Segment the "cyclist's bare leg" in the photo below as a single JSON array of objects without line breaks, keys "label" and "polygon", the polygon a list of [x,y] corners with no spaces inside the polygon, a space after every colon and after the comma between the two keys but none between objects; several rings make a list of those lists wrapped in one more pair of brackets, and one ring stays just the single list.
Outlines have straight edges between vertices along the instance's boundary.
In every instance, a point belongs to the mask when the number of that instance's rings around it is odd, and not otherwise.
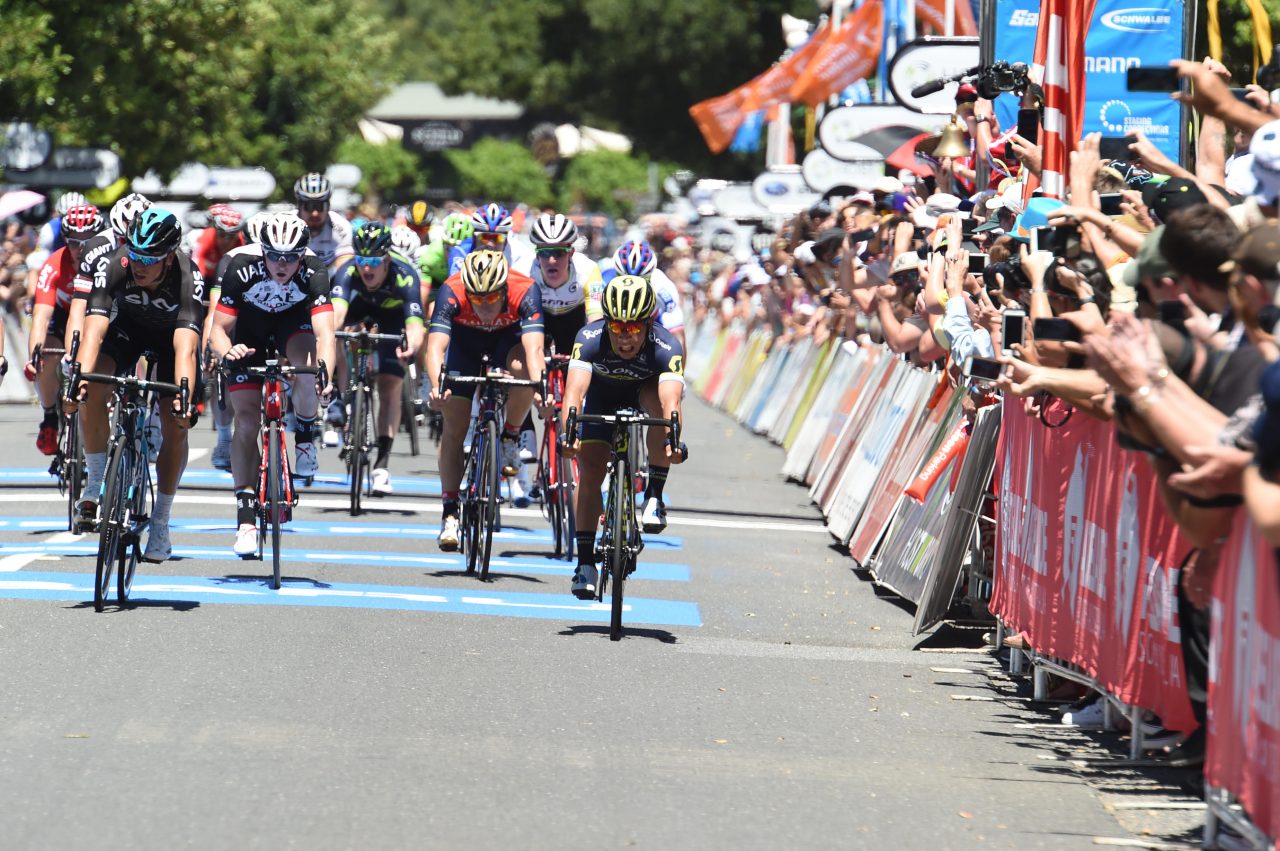
[{"label": "cyclist's bare leg", "polygon": [[[318,397],[314,375],[299,374],[290,378],[293,385],[291,397],[294,413],[300,420],[315,420],[318,409]],[[296,366],[316,366],[315,336],[306,332],[295,335],[288,340],[285,348],[290,363]]]},{"label": "cyclist's bare leg", "polygon": [[41,407],[47,410],[58,405],[58,394],[60,387],[60,365],[57,358],[45,358],[37,379],[37,393]]},{"label": "cyclist's bare leg", "polygon": [[234,490],[255,489],[260,461],[260,428],[262,409],[262,392],[259,386],[253,385],[229,391],[230,406],[234,412],[235,427],[233,435],[231,460]]},{"label": "cyclist's bare leg", "polygon": [[443,427],[440,448],[438,455],[442,489],[446,493],[457,492],[460,487],[463,470],[462,448],[465,440],[471,413],[472,402],[470,398],[452,395],[444,401],[443,416]]},{"label": "cyclist's bare leg", "polygon": [[[106,453],[110,427],[107,406],[111,390],[108,385],[92,383],[87,385],[86,401],[79,406],[81,433],[86,453]],[[101,374],[113,374],[115,369],[115,361],[102,353],[98,355],[95,371]]]},{"label": "cyclist's bare leg", "polygon": [[[522,425],[532,406],[534,393],[532,388],[520,387],[512,387],[509,392],[506,408],[506,423],[518,429]],[[507,365],[508,370],[516,379],[528,379],[528,372],[521,356],[522,350],[518,347],[514,347],[508,356]]]},{"label": "cyclist's bare leg", "polygon": [[378,437],[394,438],[398,430],[401,417],[402,388],[403,380],[400,376],[380,374],[377,377],[377,389],[379,406],[377,428]]},{"label": "cyclist's bare leg", "polygon": [[[639,396],[640,404],[648,415],[655,418],[668,418],[671,412],[664,412],[658,395],[656,378],[644,381],[640,389]],[[656,426],[651,426],[646,429],[646,446],[651,464],[657,460],[665,458],[665,447],[668,435],[668,429]],[[660,463],[656,466],[668,466]]]},{"label": "cyclist's bare leg", "polygon": [[603,507],[601,491],[611,450],[611,445],[602,440],[582,441],[578,457],[579,483],[576,493],[576,530],[579,535],[590,533],[594,536]]},{"label": "cyclist's bare leg", "polygon": [[162,443],[156,466],[157,474],[157,490],[162,493],[174,494],[187,464],[188,456],[188,430],[179,427],[172,407],[173,397],[160,398],[159,406],[162,436]]}]

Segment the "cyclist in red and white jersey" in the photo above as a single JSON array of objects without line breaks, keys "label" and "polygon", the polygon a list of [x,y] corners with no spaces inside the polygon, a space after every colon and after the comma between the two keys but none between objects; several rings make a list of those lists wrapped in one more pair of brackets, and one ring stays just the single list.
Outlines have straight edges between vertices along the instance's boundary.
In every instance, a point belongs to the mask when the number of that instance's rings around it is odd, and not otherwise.
[{"label": "cyclist in red and white jersey", "polygon": [[351,224],[341,215],[330,210],[332,183],[322,174],[313,171],[302,176],[294,185],[294,193],[298,206],[298,215],[306,223],[309,233],[308,247],[317,255],[328,270],[332,272],[340,262],[350,258],[353,254],[352,242],[353,234]]},{"label": "cyclist in red and white jersey", "polygon": [[244,245],[245,241],[243,234],[244,218],[240,211],[226,204],[214,204],[208,210],[210,226],[204,229],[197,238],[191,254],[192,258],[198,265],[206,281],[211,281],[223,256],[234,248]]}]

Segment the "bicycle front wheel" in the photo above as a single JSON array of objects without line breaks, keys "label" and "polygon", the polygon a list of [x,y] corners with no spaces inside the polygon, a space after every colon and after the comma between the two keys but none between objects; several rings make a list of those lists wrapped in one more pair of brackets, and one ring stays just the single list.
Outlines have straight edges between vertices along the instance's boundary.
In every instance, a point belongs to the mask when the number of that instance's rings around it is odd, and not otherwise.
[{"label": "bicycle front wheel", "polygon": [[358,387],[353,393],[350,458],[350,514],[357,517],[362,511],[361,501],[368,460],[366,444],[367,434],[367,407],[368,403],[366,391]]},{"label": "bicycle front wheel", "polygon": [[278,422],[273,421],[269,424],[268,443],[268,492],[267,521],[271,530],[272,550],[272,570],[271,587],[278,590],[281,586],[281,521],[284,510],[283,479],[284,474],[282,450],[283,438]]},{"label": "bicycle front wheel", "polygon": [[111,447],[99,515],[100,519],[99,542],[95,574],[94,605],[95,611],[102,613],[109,593],[113,571],[120,552],[125,510],[125,501],[131,464],[123,441],[118,439]]},{"label": "bicycle front wheel", "polygon": [[420,454],[419,431],[415,411],[415,400],[414,392],[416,388],[410,386],[414,383],[406,376],[402,381],[401,404],[401,420],[408,435],[411,455],[415,457]]},{"label": "bicycle front wheel", "polygon": [[478,535],[480,539],[480,549],[478,571],[480,581],[488,580],[494,529],[498,522],[498,500],[501,472],[501,450],[496,421],[491,421],[484,424],[484,443],[483,452],[478,461],[480,465],[479,490],[479,514]]},{"label": "bicycle front wheel", "polygon": [[141,551],[140,537],[142,521],[149,516],[148,501],[151,496],[151,486],[148,466],[136,464],[132,466],[125,498],[126,506],[122,527],[130,531],[128,535],[122,534],[122,538],[117,569],[117,586],[118,604],[123,605],[128,601]]},{"label": "bicycle front wheel", "polygon": [[75,505],[82,496],[83,490],[85,466],[83,448],[79,435],[78,414],[71,414],[66,429],[64,452],[65,466],[64,470],[66,491],[68,502],[68,531],[74,530]]},{"label": "bicycle front wheel", "polygon": [[630,472],[624,465],[621,469],[617,469],[611,485],[613,508],[609,533],[611,542],[608,568],[612,585],[610,635],[612,642],[621,639],[625,579],[627,567],[630,521],[634,514],[634,500],[632,496]]}]

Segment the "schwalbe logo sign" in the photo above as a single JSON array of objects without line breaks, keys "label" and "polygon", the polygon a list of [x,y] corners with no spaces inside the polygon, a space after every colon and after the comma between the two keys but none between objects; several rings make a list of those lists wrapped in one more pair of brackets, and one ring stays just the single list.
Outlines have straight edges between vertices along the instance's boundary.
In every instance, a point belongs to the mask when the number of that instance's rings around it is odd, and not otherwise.
[{"label": "schwalbe logo sign", "polygon": [[1172,17],[1165,9],[1146,7],[1117,10],[1104,14],[1100,20],[1107,27],[1114,30],[1133,33],[1158,33],[1167,30],[1172,24]]}]

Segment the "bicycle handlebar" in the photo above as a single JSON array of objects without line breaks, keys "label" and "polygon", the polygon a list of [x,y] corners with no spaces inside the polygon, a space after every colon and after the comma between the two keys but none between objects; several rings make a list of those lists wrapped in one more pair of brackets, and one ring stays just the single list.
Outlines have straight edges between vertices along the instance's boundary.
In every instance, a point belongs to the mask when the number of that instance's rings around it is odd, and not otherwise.
[{"label": "bicycle handlebar", "polygon": [[140,379],[133,376],[121,376],[93,373],[81,373],[79,362],[74,362],[72,368],[71,380],[68,382],[67,399],[71,400],[74,389],[81,381],[115,386],[119,392],[130,389],[143,393],[153,390],[162,395],[177,395],[180,401],[179,408],[182,417],[189,418],[192,414],[190,386],[188,378],[182,378],[180,385],[146,379]]},{"label": "bicycle handlebar", "polygon": [[688,459],[688,447],[680,441],[681,426],[678,412],[673,411],[669,419],[651,417],[645,412],[630,408],[622,408],[611,414],[595,414],[579,413],[576,407],[570,407],[566,420],[566,427],[562,438],[567,441],[577,442],[577,432],[579,423],[597,423],[618,426],[645,426],[664,427],[669,430],[666,442],[671,448],[673,452],[681,455],[683,461]]},{"label": "bicycle handlebar", "polygon": [[[36,374],[41,371],[44,358],[51,357],[59,357],[69,354],[65,347],[49,347],[37,343],[33,348],[29,362]],[[80,340],[80,331],[73,332],[70,354],[71,359],[74,360],[78,353]]]},{"label": "bicycle handlebar", "polygon": [[364,331],[353,332],[341,331],[337,331],[334,336],[339,339],[356,340],[378,342],[400,342],[407,348],[407,334],[403,332],[398,335],[375,333]]}]

